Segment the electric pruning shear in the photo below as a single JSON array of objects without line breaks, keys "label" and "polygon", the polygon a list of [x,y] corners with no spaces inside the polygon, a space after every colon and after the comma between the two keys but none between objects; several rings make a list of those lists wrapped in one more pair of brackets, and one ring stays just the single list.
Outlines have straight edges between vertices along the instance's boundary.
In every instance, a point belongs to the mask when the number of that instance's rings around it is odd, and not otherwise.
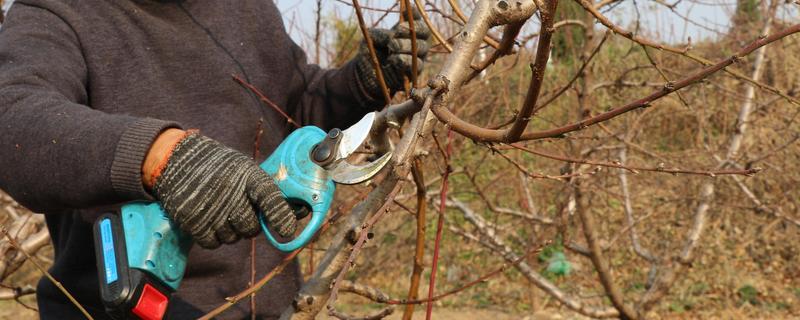
[{"label": "electric pruning shear", "polygon": [[[134,202],[122,206],[119,214],[104,214],[94,224],[94,238],[101,297],[109,315],[117,319],[137,318],[144,319],[163,319],[171,293],[177,290],[183,277],[191,242],[190,237],[168,218],[159,202]],[[287,202],[296,206],[307,206],[311,212],[310,221],[297,237],[287,242],[280,242],[270,232],[265,217],[259,213],[259,220],[268,241],[275,247],[284,252],[294,251],[306,245],[319,230],[332,203],[336,184],[357,184],[368,180],[380,171],[390,160],[391,152],[385,154],[376,160],[362,165],[354,165],[344,161],[368,139],[376,117],[372,111],[347,130],[333,129],[326,133],[318,127],[306,126],[293,131],[259,167],[272,176]]]}]

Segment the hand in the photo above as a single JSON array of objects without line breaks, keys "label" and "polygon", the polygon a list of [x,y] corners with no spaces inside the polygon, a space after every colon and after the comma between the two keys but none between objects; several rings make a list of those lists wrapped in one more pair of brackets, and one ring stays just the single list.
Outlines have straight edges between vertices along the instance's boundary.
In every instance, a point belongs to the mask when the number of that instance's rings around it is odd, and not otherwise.
[{"label": "hand", "polygon": [[[412,57],[411,33],[407,21],[399,23],[390,30],[374,28],[369,31],[386,84],[391,93],[403,90],[404,78],[412,76],[413,59],[417,59],[418,73],[422,71],[424,61],[430,46],[428,42],[430,31],[422,20],[418,11],[414,10],[414,23],[417,48],[416,57]],[[381,101],[383,94],[371,61],[371,57],[366,41],[362,41],[358,54],[355,58],[357,71],[356,72],[358,81],[370,97]]]},{"label": "hand", "polygon": [[233,243],[243,237],[253,237],[260,232],[257,210],[264,214],[270,227],[274,228],[281,236],[292,236],[296,228],[296,219],[294,213],[269,175],[262,170],[248,157],[198,133],[186,133],[176,129],[163,132],[150,149],[143,166],[143,181],[145,186],[152,187],[152,191],[172,220],[185,232],[189,233],[197,244],[206,248],[217,248],[223,243]]}]

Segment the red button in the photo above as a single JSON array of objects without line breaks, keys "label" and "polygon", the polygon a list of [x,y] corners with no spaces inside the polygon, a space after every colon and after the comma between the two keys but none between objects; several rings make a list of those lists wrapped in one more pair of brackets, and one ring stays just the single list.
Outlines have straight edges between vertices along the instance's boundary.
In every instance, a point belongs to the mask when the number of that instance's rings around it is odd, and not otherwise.
[{"label": "red button", "polygon": [[143,290],[138,302],[132,311],[137,316],[144,320],[158,320],[162,319],[166,310],[168,303],[168,298],[156,289],[148,284],[144,284]]}]

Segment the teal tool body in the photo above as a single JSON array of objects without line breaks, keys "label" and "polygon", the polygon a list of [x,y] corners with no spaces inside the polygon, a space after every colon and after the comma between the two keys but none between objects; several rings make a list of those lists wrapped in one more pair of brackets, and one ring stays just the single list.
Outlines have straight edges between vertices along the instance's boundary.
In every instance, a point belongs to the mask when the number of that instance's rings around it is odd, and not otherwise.
[{"label": "teal tool body", "polygon": [[[161,319],[166,309],[169,295],[177,289],[183,276],[191,243],[191,238],[171,222],[158,202],[135,202],[123,205],[119,217],[107,213],[95,222],[95,247],[102,298],[109,314],[117,318]],[[326,214],[332,204],[336,183],[349,184],[361,183],[375,175],[390,159],[391,153],[385,154],[374,162],[358,166],[343,161],[368,138],[375,116],[372,112],[347,130],[334,129],[327,133],[314,126],[301,127],[289,135],[260,167],[271,176],[287,201],[296,206],[305,206],[310,209],[311,219],[296,238],[281,243],[270,231],[263,215],[259,214],[262,229],[271,245],[284,252],[294,251],[306,245],[323,225]]]}]

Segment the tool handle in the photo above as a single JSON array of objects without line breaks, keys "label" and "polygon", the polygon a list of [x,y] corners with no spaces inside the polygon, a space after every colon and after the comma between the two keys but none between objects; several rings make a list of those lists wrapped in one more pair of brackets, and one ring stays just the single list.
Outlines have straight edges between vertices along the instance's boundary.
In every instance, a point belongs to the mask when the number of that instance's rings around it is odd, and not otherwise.
[{"label": "tool handle", "polygon": [[333,200],[335,185],[327,171],[312,161],[310,156],[313,147],[325,138],[326,133],[314,126],[306,126],[292,132],[260,167],[271,176],[287,201],[291,204],[308,206],[312,210],[310,222],[295,239],[284,243],[279,242],[272,234],[268,227],[263,214],[259,214],[259,219],[263,230],[270,243],[279,250],[289,252],[299,249],[309,242],[321,227]]},{"label": "tool handle", "polygon": [[145,271],[162,281],[173,290],[177,289],[183,277],[189,250],[191,246],[191,238],[169,219],[159,202],[133,202],[122,206],[120,214],[122,222],[123,232],[127,246],[126,250],[129,267]]}]

